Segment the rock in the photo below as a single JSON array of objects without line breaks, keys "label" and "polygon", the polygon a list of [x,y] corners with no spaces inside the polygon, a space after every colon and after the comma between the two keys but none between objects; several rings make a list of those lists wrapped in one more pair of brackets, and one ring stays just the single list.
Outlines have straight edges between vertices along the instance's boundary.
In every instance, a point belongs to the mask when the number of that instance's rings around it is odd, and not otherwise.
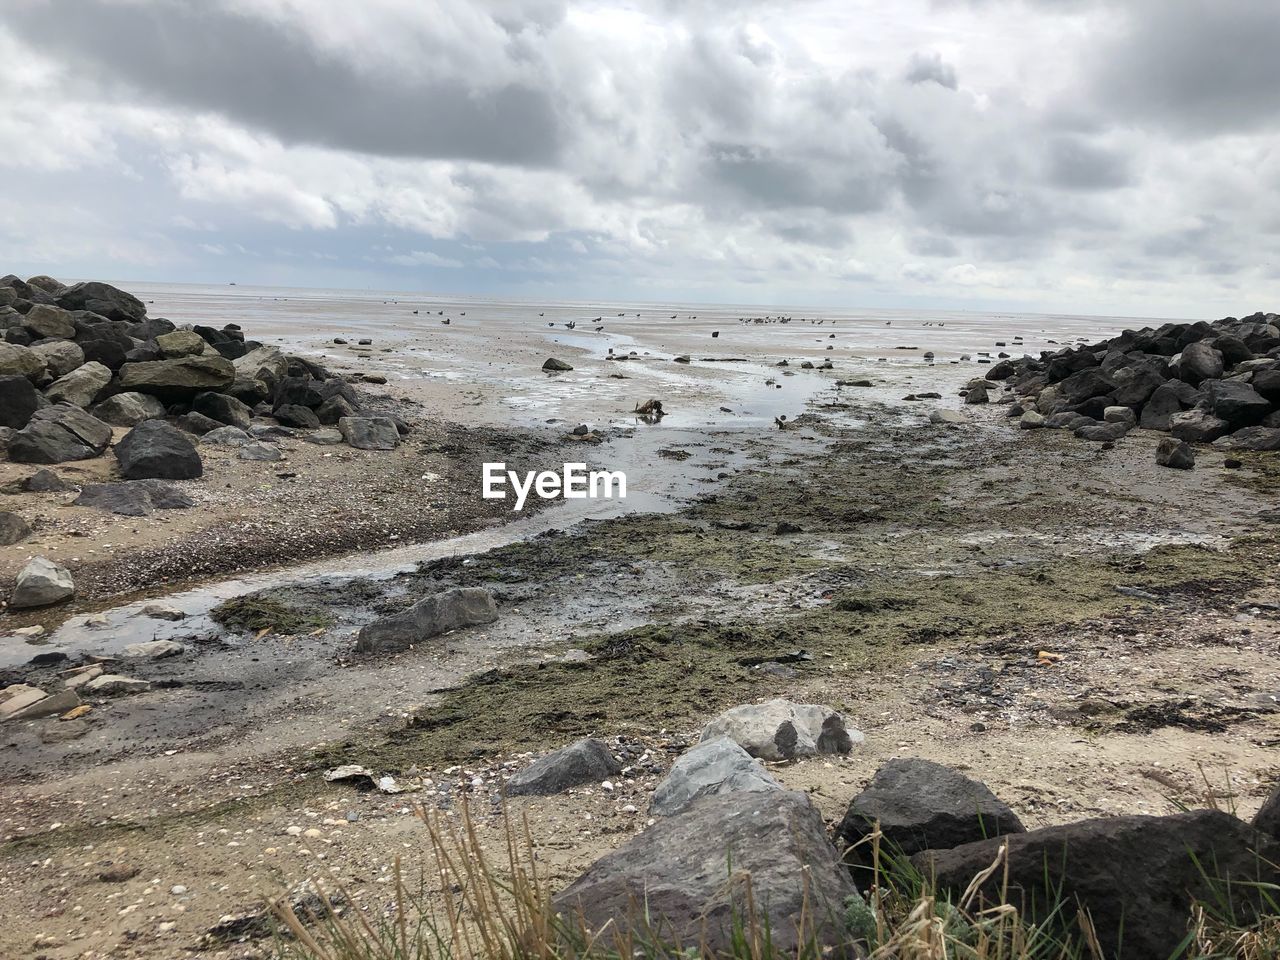
[{"label": "rock", "polygon": [[53,471],[43,468],[38,470],[22,482],[22,489],[29,492],[67,492],[77,488],[66,482]]},{"label": "rock", "polygon": [[930,422],[936,424],[961,424],[967,421],[965,416],[958,411],[949,409],[934,410],[930,412],[929,417]]},{"label": "rock", "polygon": [[1103,415],[1103,423],[1118,423],[1123,425],[1128,429],[1137,426],[1137,416],[1132,408],[1118,405],[1104,408]]},{"label": "rock", "polygon": [[483,588],[472,587],[452,589],[423,598],[405,611],[376,621],[363,627],[358,634],[356,650],[360,652],[388,653],[405,650],[417,643],[446,632],[468,626],[490,623],[497,619],[497,609],[492,595]]},{"label": "rock", "polygon": [[111,396],[93,408],[93,415],[104,422],[118,426],[131,427],[149,419],[163,419],[166,415],[166,408],[160,400],[153,396],[136,392],[125,392]]},{"label": "rock", "polygon": [[1161,440],[1156,449],[1156,463],[1161,466],[1186,470],[1193,469],[1195,462],[1195,458],[1192,448],[1185,442],[1173,437],[1166,437]]},{"label": "rock", "polygon": [[45,389],[45,397],[52,402],[66,402],[82,408],[87,408],[94,402],[111,381],[113,372],[98,362],[88,362],[60,378]]},{"label": "rock", "polygon": [[1210,442],[1217,439],[1228,431],[1230,426],[1227,422],[1205,410],[1197,408],[1174,414],[1170,417],[1170,432],[1176,439],[1192,442]]},{"label": "rock", "polygon": [[1180,378],[1195,387],[1205,380],[1215,380],[1220,378],[1224,371],[1223,354],[1205,342],[1196,342],[1190,344],[1183,349],[1178,366]]},{"label": "rock", "polygon": [[0,377],[0,426],[20,430],[27,425],[31,417],[39,407],[41,401],[37,392],[30,380],[22,376],[9,375]]},{"label": "rock", "polygon": [[175,425],[181,430],[201,437],[224,426],[220,421],[211,418],[199,412],[192,411],[183,414],[176,418]]},{"label": "rock", "polygon": [[975,386],[968,389],[965,394],[965,403],[970,405],[983,404],[989,403],[989,397],[987,388],[980,386]]},{"label": "rock", "polygon": [[32,381],[38,380],[45,373],[46,367],[45,362],[38,353],[26,346],[0,340],[0,376],[20,376]]},{"label": "rock", "polygon": [[282,460],[282,454],[279,448],[273,444],[258,441],[254,441],[241,446],[238,455],[240,459],[249,461],[272,462]]},{"label": "rock", "polygon": [[354,448],[368,450],[392,450],[399,444],[399,432],[391,419],[384,417],[365,418],[361,417],[343,417],[338,422],[338,428],[345,441]]},{"label": "rock", "polygon": [[70,339],[76,336],[77,331],[70,312],[56,306],[36,303],[27,313],[23,319],[23,326],[37,339]]},{"label": "rock", "polygon": [[133,658],[143,658],[155,660],[180,655],[186,651],[186,647],[181,643],[170,640],[154,640],[126,645],[124,649],[125,656]]},{"label": "rock", "polygon": [[1257,426],[1251,426],[1243,428],[1228,436],[1222,437],[1213,442],[1215,447],[1223,449],[1236,450],[1269,451],[1280,450],[1280,428]]},{"label": "rock", "polygon": [[7,546],[15,544],[29,536],[32,532],[30,527],[24,519],[16,513],[5,511],[0,511],[0,546]]},{"label": "rock", "polygon": [[586,738],[544,756],[517,772],[506,784],[506,793],[512,796],[557,794],[573,787],[597,783],[621,772],[622,766],[613,756],[606,744],[596,739]]},{"label": "rock", "polygon": [[251,407],[270,398],[271,391],[262,380],[251,380],[239,378],[225,389],[224,393]]},{"label": "rock", "polygon": [[66,568],[42,557],[36,557],[29,561],[18,574],[8,605],[13,609],[24,609],[46,606],[60,602],[73,596],[75,591],[73,578]]},{"label": "rock", "polygon": [[315,411],[321,424],[332,425],[336,424],[345,417],[353,417],[358,415],[360,409],[341,396],[334,396],[323,401]]},{"label": "rock", "polygon": [[813,704],[798,704],[782,699],[774,699],[762,704],[741,705],[727,710],[711,721],[703,730],[701,740],[705,742],[723,736],[737,743],[753,756],[773,761],[825,754],[847,754],[864,739],[860,732],[847,730],[843,716],[829,707]]},{"label": "rock", "polygon": [[243,356],[232,361],[236,378],[251,381],[255,380],[263,382],[269,391],[273,391],[277,383],[288,375],[288,360],[277,347],[261,347],[248,352]]},{"label": "rock", "polygon": [[1273,402],[1280,402],[1280,367],[1256,371],[1250,385],[1260,394]]},{"label": "rock", "polygon": [[1096,367],[1091,367],[1075,372],[1055,386],[1061,400],[1071,405],[1079,404],[1095,397],[1109,394],[1117,388],[1115,382],[1106,374]]},{"label": "rock", "polygon": [[81,688],[87,695],[104,696],[114,696],[135,694],[149,691],[151,687],[150,682],[115,674],[104,674],[85,683]]},{"label": "rock", "polygon": [[156,507],[147,488],[130,483],[106,483],[104,484],[86,484],[73,504],[107,511],[114,514],[128,516],[144,516],[151,515]]},{"label": "rock", "polygon": [[106,450],[112,435],[110,427],[76,406],[64,403],[38,409],[32,416],[26,427],[17,433],[10,443],[8,453],[12,462],[53,464],[96,457]]},{"label": "rock", "polygon": [[231,362],[219,356],[190,356],[169,360],[125,363],[120,369],[120,385],[123,391],[135,391],[154,395],[169,401],[188,399],[206,391],[219,391],[231,385],[235,379],[236,371]]},{"label": "rock", "polygon": [[333,429],[320,429],[309,433],[302,438],[306,442],[318,445],[337,445],[343,443],[343,437],[340,431]]},{"label": "rock", "polygon": [[115,321],[132,322],[142,321],[146,314],[146,307],[138,298],[109,284],[98,282],[81,282],[67,289],[57,297],[58,305],[70,310],[86,310]]},{"label": "rock", "polygon": [[1248,885],[1256,881],[1273,884],[1280,881],[1280,844],[1229,814],[1213,809],[1168,816],[1121,816],[1067,824],[917,855],[913,862],[927,876],[932,875],[941,894],[959,895],[996,860],[1000,845],[1008,844],[1007,860],[979,889],[987,904],[997,903],[1007,875],[1009,901],[1031,922],[1045,922],[1048,910],[1062,910],[1054,920],[1077,932],[1076,907],[1088,910],[1104,956],[1151,958],[1171,956],[1186,936],[1193,900],[1215,902],[1214,891],[1206,877],[1234,881],[1231,892],[1237,922],[1246,926],[1257,909],[1259,893]]},{"label": "rock", "polygon": [[573,367],[568,363],[556,358],[548,358],[542,366],[542,370],[550,372],[563,372],[573,370]]},{"label": "rock", "polygon": [[190,439],[175,427],[161,420],[146,420],[133,428],[117,444],[115,450],[121,473],[127,479],[157,478],[175,480],[196,478],[202,475],[203,465],[200,457]]},{"label": "rock", "polygon": [[98,362],[114,371],[120,370],[129,358],[125,347],[117,342],[106,339],[83,338],[77,342],[84,353],[86,362],[91,361]]},{"label": "rock", "polygon": [[1170,417],[1184,409],[1177,391],[1171,384],[1163,384],[1154,391],[1143,407],[1139,421],[1141,428],[1165,431],[1170,430]]},{"label": "rock", "polygon": [[670,816],[682,813],[703,797],[732,792],[743,793],[783,790],[782,786],[753,758],[741,746],[724,736],[698,744],[682,755],[672,766],[667,776],[655,789],[650,809],[653,816]]},{"label": "rock", "polygon": [[1251,822],[1254,827],[1274,839],[1280,840],[1280,786],[1277,786],[1255,816]]},{"label": "rock", "polygon": [[1118,440],[1124,437],[1128,431],[1129,427],[1126,423],[1110,422],[1111,423],[1091,424],[1079,427],[1074,430],[1074,435],[1082,439],[1101,442]]},{"label": "rock", "polygon": [[37,275],[27,279],[27,285],[38,288],[55,297],[60,296],[68,289],[65,284],[48,275]]},{"label": "rock", "polygon": [[1113,393],[1116,404],[1136,410],[1148,401],[1150,397],[1167,379],[1163,370],[1146,364],[1134,367],[1127,367],[1116,370],[1112,375],[1118,385]]},{"label": "rock", "polygon": [[275,388],[273,404],[277,408],[288,405],[299,406],[314,408],[320,405],[324,399],[317,388],[316,382],[307,377],[288,376],[279,381]]},{"label": "rock", "polygon": [[[857,956],[843,923],[846,899],[856,896],[850,877],[827,838],[822,816],[803,793],[789,791],[726,794],[704,798],[680,816],[659,818],[655,824],[588,868],[583,875],[553,899],[553,908],[575,926],[583,922],[589,936],[599,933],[607,944],[612,930],[628,928],[630,917],[643,927],[647,916],[671,941],[698,945],[695,953],[705,956],[744,955],[733,947],[742,918],[754,910],[758,925],[770,930],[769,956],[824,956],[823,947],[837,947],[833,956]],[[813,941],[801,940],[799,933],[804,928]]]},{"label": "rock", "polygon": [[1255,391],[1249,384],[1238,381],[1212,380],[1202,384],[1206,405],[1213,415],[1235,426],[1256,424],[1271,412],[1271,403]]},{"label": "rock", "polygon": [[43,697],[28,705],[9,714],[7,719],[18,721],[35,719],[65,713],[81,705],[81,699],[74,690],[65,689]]},{"label": "rock", "polygon": [[192,410],[221,423],[247,430],[251,424],[252,416],[250,408],[240,401],[232,397],[217,393],[205,392],[195,396],[192,403]]},{"label": "rock", "polygon": [[[863,842],[878,821],[885,846],[881,848],[890,855],[909,856],[928,849],[946,849],[993,837],[1026,832],[1019,818],[982,783],[940,764],[921,759],[894,759],[881,766],[868,786],[851,801],[836,833],[851,848]],[[850,852],[862,866],[870,863],[870,845],[863,845]]]},{"label": "rock", "polygon": [[229,426],[225,426],[211,430],[202,436],[200,443],[210,445],[242,446],[250,442],[251,438],[249,433],[239,427]]},{"label": "rock", "polygon": [[157,479],[142,479],[138,480],[125,481],[126,485],[139,487],[147,491],[157,509],[184,509],[194,507],[194,502],[188,494],[176,486]]},{"label": "rock", "polygon": [[39,688],[25,684],[12,684],[0,690],[0,720],[6,720],[46,698],[46,693]]},{"label": "rock", "polygon": [[138,612],[138,616],[169,621],[179,621],[186,618],[186,613],[176,606],[162,602],[154,602],[146,605]]},{"label": "rock", "polygon": [[294,404],[285,404],[274,409],[273,415],[281,424],[302,429],[315,429],[320,427],[320,420],[314,411],[308,407]]},{"label": "rock", "polygon": [[185,330],[176,330],[155,337],[156,344],[165,359],[174,359],[189,356],[199,356],[205,352],[206,344],[205,340],[193,331]]},{"label": "rock", "polygon": [[1035,410],[1028,410],[1023,413],[1019,419],[1019,427],[1022,429],[1040,429],[1045,427],[1046,421],[1046,417]]},{"label": "rock", "polygon": [[52,340],[31,345],[30,349],[42,359],[49,375],[56,378],[64,376],[84,364],[86,360],[83,349],[75,342],[68,340]]}]

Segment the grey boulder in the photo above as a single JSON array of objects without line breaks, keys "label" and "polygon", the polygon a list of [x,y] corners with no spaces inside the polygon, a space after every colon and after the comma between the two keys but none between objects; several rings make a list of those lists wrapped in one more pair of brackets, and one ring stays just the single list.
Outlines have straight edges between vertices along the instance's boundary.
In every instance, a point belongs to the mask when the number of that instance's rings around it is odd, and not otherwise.
[{"label": "grey boulder", "polygon": [[248,461],[271,462],[282,460],[282,454],[278,446],[260,441],[253,441],[240,447],[238,454],[239,459]]},{"label": "grey boulder", "polygon": [[25,376],[0,376],[0,426],[20,430],[25,427],[42,402],[36,389]]},{"label": "grey boulder", "polygon": [[1203,340],[1190,344],[1183,350],[1179,364],[1179,371],[1181,379],[1195,387],[1205,380],[1216,380],[1222,376],[1224,369],[1224,361],[1222,353]]},{"label": "grey boulder", "polygon": [[111,370],[95,361],[83,364],[55,381],[45,389],[45,397],[52,402],[66,402],[82,408],[88,408],[109,384],[112,378]]},{"label": "grey boulder", "polygon": [[361,417],[343,417],[338,420],[338,429],[348,444],[354,448],[368,450],[392,450],[399,444],[399,433],[393,420],[386,417],[365,418]]},{"label": "grey boulder", "polygon": [[577,786],[599,782],[619,773],[622,767],[604,743],[596,739],[586,738],[544,756],[517,772],[506,784],[507,795],[553,795]]},{"label": "grey boulder", "polygon": [[93,281],[78,283],[68,288],[57,297],[58,305],[70,310],[85,310],[116,321],[133,322],[141,321],[146,316],[146,307],[138,298],[107,283]]},{"label": "grey boulder", "polygon": [[483,588],[470,587],[451,589],[422,599],[405,611],[376,621],[363,627],[358,634],[356,648],[360,652],[396,652],[404,650],[419,642],[459,628],[493,622],[499,616],[491,593]]},{"label": "grey boulder", "polygon": [[1177,469],[1188,470],[1193,468],[1195,464],[1195,455],[1189,444],[1174,437],[1165,437],[1158,443],[1156,450],[1156,463],[1161,466]]},{"label": "grey boulder", "polygon": [[78,407],[60,403],[37,410],[32,416],[26,427],[16,434],[9,445],[8,454],[13,462],[51,464],[91,458],[101,455],[109,445],[112,435],[110,426],[97,419]]},{"label": "grey boulder", "polygon": [[43,557],[36,557],[29,561],[19,573],[9,603],[11,609],[23,609],[47,606],[73,597],[75,590],[73,578],[67,569]]},{"label": "grey boulder", "polygon": [[48,374],[56,378],[61,377],[76,369],[85,363],[84,350],[72,340],[51,340],[31,345],[30,349],[44,361]]},{"label": "grey boulder", "polygon": [[32,532],[30,527],[20,515],[7,511],[0,511],[0,546],[7,546],[15,544],[29,536]]},{"label": "grey boulder", "polygon": [[206,391],[219,391],[231,385],[235,379],[235,369],[231,362],[219,356],[189,356],[176,359],[125,363],[120,369],[120,386],[125,391],[134,391],[152,394],[166,400],[184,400]]},{"label": "grey boulder", "polygon": [[1280,428],[1260,426],[1249,426],[1241,429],[1227,436],[1222,437],[1215,441],[1213,445],[1218,448],[1232,450],[1267,451],[1280,450]]},{"label": "grey boulder", "polygon": [[33,381],[39,380],[45,372],[46,366],[44,359],[29,347],[0,340],[0,376],[21,376]]},{"label": "grey boulder", "polygon": [[243,429],[233,426],[225,426],[211,430],[201,437],[201,443],[210,445],[243,446],[251,441],[250,435]]},{"label": "grey boulder", "polygon": [[1226,433],[1230,428],[1228,422],[1203,409],[1198,408],[1173,414],[1169,421],[1171,435],[1180,440],[1191,442],[1212,442]]},{"label": "grey boulder", "polygon": [[782,786],[749,754],[735,742],[724,736],[698,744],[686,752],[673,764],[665,779],[655,789],[650,810],[654,816],[670,816],[682,813],[702,798],[724,793],[749,793],[783,790]]},{"label": "grey boulder", "polygon": [[175,427],[162,420],[147,420],[134,427],[116,446],[116,455],[119,462],[121,475],[128,479],[192,479],[201,476],[203,469],[202,461],[190,439]]},{"label": "grey boulder", "polygon": [[681,815],[663,818],[621,847],[597,861],[571,885],[553,898],[553,906],[570,924],[584,923],[588,935],[600,934],[608,945],[612,929],[636,927],[660,932],[664,940],[697,946],[700,956],[734,955],[735,931],[753,906],[760,926],[771,930],[771,956],[856,956],[843,920],[846,900],[857,896],[849,875],[829,841],[821,815],[803,793],[787,791],[724,794],[703,799]]},{"label": "grey boulder", "polygon": [[45,338],[68,339],[73,338],[77,333],[71,312],[56,306],[45,304],[35,304],[27,313],[23,319],[23,326],[32,334],[33,338]]},{"label": "grey boulder", "polygon": [[192,410],[221,423],[247,430],[251,424],[252,416],[250,408],[242,402],[232,397],[220,393],[206,392],[196,395],[192,403]]},{"label": "grey boulder", "polygon": [[124,392],[109,397],[93,408],[93,415],[104,422],[118,426],[131,427],[149,419],[163,419],[166,415],[166,408],[160,400],[153,396],[136,392]]},{"label": "grey boulder", "polygon": [[860,732],[848,730],[841,714],[826,706],[813,704],[799,704],[783,699],[774,699],[761,704],[743,705],[729,709],[710,722],[703,730],[701,740],[705,742],[727,736],[753,756],[773,761],[825,754],[847,754],[864,739]]}]

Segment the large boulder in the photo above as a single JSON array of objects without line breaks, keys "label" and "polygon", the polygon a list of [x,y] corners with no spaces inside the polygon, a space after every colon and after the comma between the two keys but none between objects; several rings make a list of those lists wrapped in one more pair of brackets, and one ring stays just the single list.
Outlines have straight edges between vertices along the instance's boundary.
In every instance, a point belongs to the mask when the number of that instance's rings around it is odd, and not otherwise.
[{"label": "large boulder", "polygon": [[278,382],[288,376],[288,360],[277,347],[260,347],[233,361],[236,378],[250,380],[259,380],[265,383],[269,390],[273,390]]},{"label": "large boulder", "polygon": [[847,754],[864,739],[860,732],[847,730],[843,715],[826,706],[814,704],[799,704],[783,699],[774,699],[761,704],[746,704],[729,709],[711,721],[703,730],[701,738],[705,742],[724,736],[737,743],[751,755],[767,760],[776,761],[823,754]]},{"label": "large boulder", "polygon": [[1182,411],[1183,407],[1178,391],[1171,385],[1166,383],[1156,388],[1142,407],[1139,424],[1144,429],[1166,431],[1170,429],[1170,420],[1173,415]]},{"label": "large boulder", "polygon": [[1136,409],[1142,406],[1159,387],[1163,385],[1166,378],[1161,372],[1146,364],[1121,368],[1112,373],[1117,385],[1113,393],[1115,404]]},{"label": "large boulder", "polygon": [[564,372],[573,370],[573,367],[567,362],[554,358],[548,358],[542,366],[542,370],[549,372]]},{"label": "large boulder", "polygon": [[93,415],[104,422],[118,426],[130,427],[149,419],[163,419],[166,415],[166,409],[162,401],[151,395],[134,392],[126,392],[113,395],[92,409]]},{"label": "large boulder", "polygon": [[33,384],[25,376],[0,376],[0,426],[20,430],[25,427],[40,405],[40,398]]},{"label": "large boulder", "polygon": [[288,376],[282,379],[276,384],[274,392],[273,405],[278,408],[286,405],[294,405],[312,408],[319,406],[324,400],[318,389],[318,383],[307,377]]},{"label": "large boulder", "polygon": [[35,304],[26,314],[23,319],[23,326],[37,339],[51,338],[56,339],[69,339],[74,337],[77,333],[71,312],[59,307],[43,304]]},{"label": "large boulder", "polygon": [[363,627],[358,634],[356,651],[383,653],[406,650],[417,643],[459,628],[493,622],[498,616],[495,602],[490,592],[482,588],[472,587],[452,589],[426,597],[405,611],[376,621]]},{"label": "large boulder", "polygon": [[1007,859],[980,887],[980,899],[989,905],[1000,903],[1007,882],[1007,900],[1032,921],[1067,925],[1077,934],[1076,911],[1087,910],[1105,957],[1161,958],[1171,956],[1187,934],[1193,901],[1216,902],[1215,886],[1228,881],[1238,922],[1246,925],[1258,909],[1261,894],[1250,883],[1280,883],[1280,843],[1227,813],[1211,809],[1163,817],[1127,816],[1091,820],[967,844],[953,849],[920,853],[913,860],[926,878],[933,877],[940,894],[958,896],[996,861],[1000,846],[1007,844]]},{"label": "large boulder", "polygon": [[1111,377],[1096,367],[1089,367],[1072,374],[1056,385],[1058,396],[1069,405],[1077,405],[1095,397],[1110,395],[1116,388],[1116,384]]},{"label": "large boulder", "polygon": [[175,359],[124,364],[120,370],[120,386],[123,391],[136,391],[156,395],[168,401],[186,399],[204,391],[219,391],[231,385],[235,378],[235,369],[231,362],[219,356],[189,356]]},{"label": "large boulder", "polygon": [[1218,448],[1232,450],[1267,451],[1280,450],[1280,428],[1261,426],[1249,426],[1216,440],[1213,445]]},{"label": "large boulder", "polygon": [[861,842],[871,834],[878,822],[887,853],[909,856],[926,849],[945,849],[998,836],[1026,832],[1015,813],[983,784],[949,767],[923,759],[895,759],[879,768],[869,785],[851,801],[836,833],[854,851],[853,858],[864,864],[870,861],[870,849]]},{"label": "large boulder", "polygon": [[1207,410],[1196,408],[1172,415],[1169,421],[1171,434],[1174,438],[1190,442],[1212,442],[1228,432],[1230,424]]},{"label": "large boulder", "polygon": [[46,363],[40,355],[27,346],[0,340],[0,376],[21,376],[33,381],[39,380],[46,372]]},{"label": "large boulder", "polygon": [[704,798],[680,815],[662,818],[620,848],[598,860],[553,900],[553,906],[571,925],[585,924],[588,935],[601,934],[603,944],[612,945],[612,931],[637,927],[661,931],[664,940],[695,946],[702,956],[742,955],[734,947],[745,917],[752,912],[757,926],[770,932],[770,956],[857,956],[844,921],[846,900],[857,896],[849,876],[828,839],[821,815],[804,794],[793,790],[726,794]]},{"label": "large boulder", "polygon": [[1202,341],[1190,344],[1183,349],[1178,365],[1180,377],[1183,381],[1195,386],[1206,380],[1220,379],[1224,371],[1224,359],[1222,353],[1207,342]]},{"label": "large boulder", "polygon": [[31,528],[21,515],[8,511],[0,511],[0,546],[9,546],[19,542],[32,534]]},{"label": "large boulder", "polygon": [[1271,403],[1255,391],[1249,384],[1234,380],[1215,380],[1206,382],[1201,386],[1205,393],[1205,402],[1211,412],[1217,417],[1235,426],[1255,424],[1263,419],[1271,410]]},{"label": "large boulder", "polygon": [[1194,452],[1188,443],[1175,437],[1164,437],[1158,444],[1156,450],[1156,463],[1161,466],[1177,469],[1189,470],[1193,468],[1195,464]]},{"label": "large boulder", "polygon": [[764,768],[739,745],[725,736],[698,744],[682,755],[672,766],[667,776],[655,789],[650,809],[653,816],[670,816],[682,813],[703,797],[732,792],[747,792],[782,791],[782,787]]},{"label": "large boulder", "polygon": [[196,395],[192,403],[192,410],[223,424],[238,427],[243,430],[247,430],[253,420],[250,408],[235,398],[217,393],[207,392]]},{"label": "large boulder", "polygon": [[80,345],[70,340],[49,340],[33,344],[30,349],[44,361],[48,374],[56,378],[64,376],[85,363],[85,355]]},{"label": "large boulder", "polygon": [[206,344],[205,340],[196,333],[188,330],[175,330],[155,337],[157,347],[164,358],[171,359],[200,355],[205,352]]},{"label": "large boulder", "polygon": [[45,397],[52,402],[66,402],[82,408],[88,408],[112,381],[112,370],[96,362],[88,362],[55,381],[45,389]]},{"label": "large boulder", "polygon": [[320,420],[314,410],[306,406],[295,404],[286,404],[273,409],[272,414],[279,423],[285,426],[303,429],[318,429],[321,425]]},{"label": "large boulder", "polygon": [[29,561],[19,573],[8,605],[13,609],[23,609],[46,606],[68,599],[74,595],[74,582],[67,569],[43,557],[36,557]]},{"label": "large boulder", "polygon": [[595,739],[585,738],[540,758],[514,774],[506,785],[507,795],[553,795],[577,786],[596,784],[621,772],[622,768],[605,743]]},{"label": "large boulder", "polygon": [[203,472],[202,461],[191,440],[178,429],[162,420],[146,420],[136,426],[117,443],[115,450],[121,473],[126,479],[141,479],[152,478],[176,480],[198,478]]},{"label": "large boulder", "polygon": [[110,443],[112,434],[110,426],[95,418],[80,408],[67,404],[59,403],[36,411],[26,426],[15,435],[8,447],[9,458],[14,462],[48,464],[93,458],[102,454]]},{"label": "large boulder", "polygon": [[343,437],[349,445],[358,449],[371,450],[392,450],[399,444],[399,433],[394,421],[387,417],[342,417],[337,422],[338,428]]},{"label": "large boulder", "polygon": [[133,322],[141,321],[145,317],[146,307],[138,298],[109,284],[100,282],[81,282],[68,288],[57,297],[58,305],[70,310],[86,310],[111,320]]}]

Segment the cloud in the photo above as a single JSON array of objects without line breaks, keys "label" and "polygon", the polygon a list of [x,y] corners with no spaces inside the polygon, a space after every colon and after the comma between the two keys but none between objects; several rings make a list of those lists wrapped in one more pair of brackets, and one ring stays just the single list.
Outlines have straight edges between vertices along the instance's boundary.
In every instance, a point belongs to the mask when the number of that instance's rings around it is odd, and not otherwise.
[{"label": "cloud", "polygon": [[943,61],[939,53],[930,54],[913,53],[904,77],[908,84],[918,84],[932,82],[955,91],[959,86],[955,69]]}]

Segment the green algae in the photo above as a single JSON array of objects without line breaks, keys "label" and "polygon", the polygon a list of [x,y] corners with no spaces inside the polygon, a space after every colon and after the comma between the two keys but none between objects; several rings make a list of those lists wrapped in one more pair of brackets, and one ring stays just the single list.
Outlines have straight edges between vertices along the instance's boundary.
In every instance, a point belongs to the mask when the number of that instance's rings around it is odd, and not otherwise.
[{"label": "green algae", "polygon": [[210,610],[210,619],[229,630],[248,633],[268,632],[284,635],[294,635],[328,627],[333,623],[333,618],[328,615],[305,609],[272,591],[264,591],[229,599]]}]

